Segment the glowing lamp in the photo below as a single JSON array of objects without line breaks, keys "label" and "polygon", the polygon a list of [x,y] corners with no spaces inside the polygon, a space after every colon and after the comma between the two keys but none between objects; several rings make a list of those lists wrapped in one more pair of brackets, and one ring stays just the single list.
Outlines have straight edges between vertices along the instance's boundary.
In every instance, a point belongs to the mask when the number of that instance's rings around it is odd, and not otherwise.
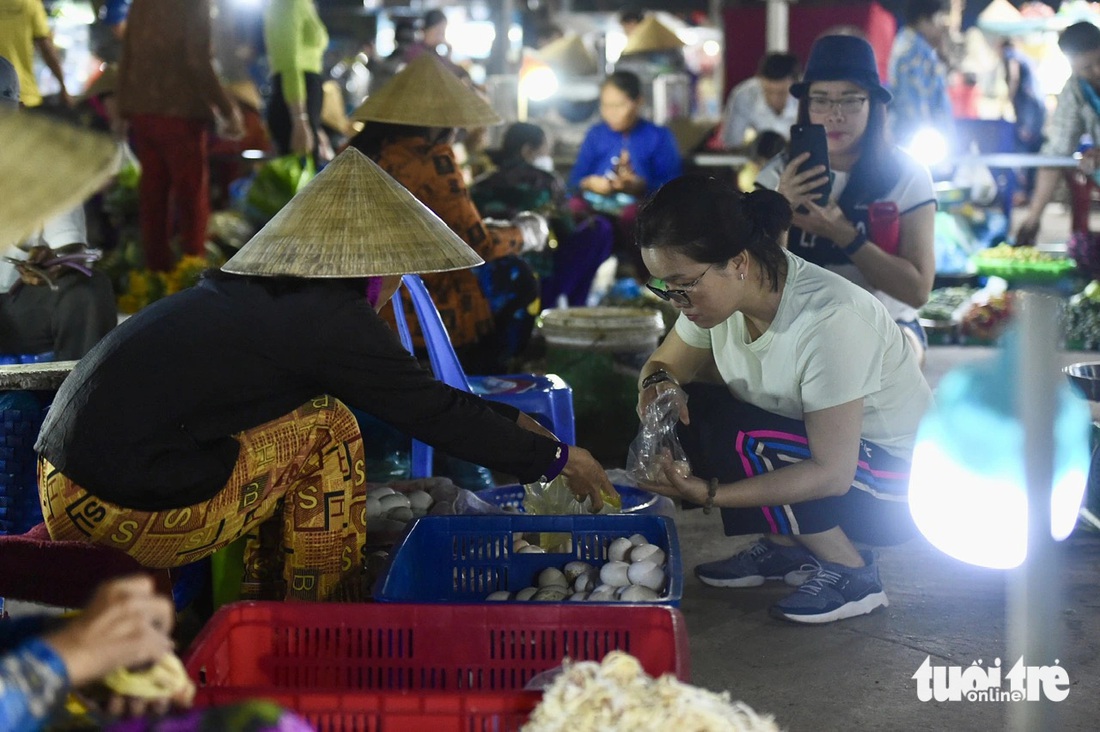
[{"label": "glowing lamp", "polygon": [[[909,503],[912,516],[921,533],[942,552],[973,565],[1008,570],[1023,564],[1028,552],[1028,503],[1025,457],[1029,448],[1019,406],[1022,382],[1015,364],[1014,349],[1009,344],[991,362],[960,367],[944,376],[936,392],[936,402],[920,423],[910,479]],[[1090,414],[1087,404],[1074,394],[1064,379],[1057,387],[1053,429],[1053,471],[1050,495],[1050,533],[1055,540],[1064,540],[1074,528],[1085,491],[1090,457]]]},{"label": "glowing lamp", "polygon": [[933,168],[944,162],[948,155],[948,144],[943,134],[933,128],[923,127],[918,130],[905,148],[909,153],[929,167]]},{"label": "glowing lamp", "polygon": [[525,122],[528,117],[528,108],[530,101],[539,102],[547,100],[558,91],[559,84],[557,76],[553,70],[548,65],[533,54],[525,53],[518,76],[518,119]]}]

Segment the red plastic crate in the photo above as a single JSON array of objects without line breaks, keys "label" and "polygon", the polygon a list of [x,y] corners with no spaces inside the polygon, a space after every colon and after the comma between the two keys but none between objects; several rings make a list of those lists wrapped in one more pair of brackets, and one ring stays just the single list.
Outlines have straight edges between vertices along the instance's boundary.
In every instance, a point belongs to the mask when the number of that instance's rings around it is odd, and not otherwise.
[{"label": "red plastic crate", "polygon": [[[542,696],[537,692],[474,692],[465,694],[457,692],[332,692],[309,691],[303,692],[265,690],[258,695],[296,712],[316,728],[325,732],[511,732],[519,732]],[[232,687],[207,687],[196,694],[196,705],[204,706],[237,702],[247,698],[257,698],[257,694]]]},{"label": "red plastic crate", "polygon": [[218,611],[194,642],[186,659],[186,669],[199,686],[197,703],[209,704],[249,698],[269,698],[303,714],[320,729],[368,731],[518,729],[538,700],[538,694],[521,691],[533,675],[560,665],[562,659],[599,660],[611,650],[623,650],[636,656],[650,675],[673,673],[687,681],[690,673],[686,625],[680,611],[666,606],[549,605],[331,604],[258,602],[229,604]]}]

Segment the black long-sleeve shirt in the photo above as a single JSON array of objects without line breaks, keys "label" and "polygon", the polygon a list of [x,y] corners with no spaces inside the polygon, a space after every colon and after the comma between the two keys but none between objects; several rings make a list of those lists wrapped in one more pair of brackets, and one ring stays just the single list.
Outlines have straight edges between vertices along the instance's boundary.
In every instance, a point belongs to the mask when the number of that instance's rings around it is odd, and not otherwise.
[{"label": "black long-sleeve shirt", "polygon": [[457,457],[517,476],[526,483],[537,479],[553,463],[557,443],[517,426],[517,410],[483,400],[438,382],[403,349],[397,337],[366,302],[360,280],[278,280],[214,274],[195,287],[148,306],[115,329],[79,362],[58,392],[34,447],[53,465],[92,494],[119,505],[147,511],[181,507],[211,498],[228,481],[240,448],[233,435],[282,416],[318,394],[329,394]]}]

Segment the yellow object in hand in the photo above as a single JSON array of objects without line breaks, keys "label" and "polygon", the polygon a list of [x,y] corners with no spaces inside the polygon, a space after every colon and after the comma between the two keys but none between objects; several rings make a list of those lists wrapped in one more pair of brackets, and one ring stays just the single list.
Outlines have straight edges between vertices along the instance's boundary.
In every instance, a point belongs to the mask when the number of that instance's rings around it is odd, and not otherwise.
[{"label": "yellow object in hand", "polygon": [[168,653],[151,667],[136,671],[124,668],[117,669],[104,677],[103,682],[108,688],[119,695],[144,699],[159,699],[184,697],[188,701],[194,696],[195,688],[179,658],[173,653]]}]

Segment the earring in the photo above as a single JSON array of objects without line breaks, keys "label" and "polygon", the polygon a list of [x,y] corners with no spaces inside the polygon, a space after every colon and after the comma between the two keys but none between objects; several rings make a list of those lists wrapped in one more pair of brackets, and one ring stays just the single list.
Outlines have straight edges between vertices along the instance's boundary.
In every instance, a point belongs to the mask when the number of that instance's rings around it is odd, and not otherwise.
[{"label": "earring", "polygon": [[743,272],[741,273],[740,274],[740,280],[743,281],[745,280],[745,273]]}]

